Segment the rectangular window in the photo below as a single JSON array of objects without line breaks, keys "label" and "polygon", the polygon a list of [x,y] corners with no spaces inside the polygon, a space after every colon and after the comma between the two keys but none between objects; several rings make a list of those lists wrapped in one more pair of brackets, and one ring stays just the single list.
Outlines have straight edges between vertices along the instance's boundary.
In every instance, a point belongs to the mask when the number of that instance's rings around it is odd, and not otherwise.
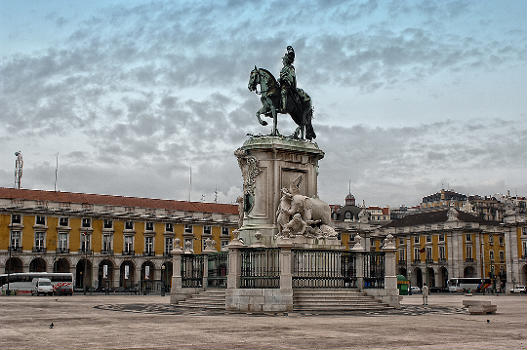
[{"label": "rectangular window", "polygon": [[125,230],[132,230],[134,229],[134,225],[133,221],[126,221],[125,224]]},{"label": "rectangular window", "polygon": [[35,232],[35,244],[34,246],[37,251],[43,250],[44,246],[45,238],[45,233],[40,231],[36,231],[38,232]]},{"label": "rectangular window", "polygon": [[405,250],[403,249],[399,249],[398,254],[399,252],[399,261],[405,261]]},{"label": "rectangular window", "polygon": [[500,246],[504,246],[504,238],[503,236],[499,236],[499,242]]},{"label": "rectangular window", "polygon": [[108,229],[112,229],[113,227],[113,221],[110,219],[104,219],[103,222],[103,228]]},{"label": "rectangular window", "polygon": [[465,235],[466,241],[466,242],[470,242],[472,241],[472,237],[471,234],[467,234]]},{"label": "rectangular window", "polygon": [[82,218],[82,227],[85,228],[90,228],[91,226],[91,218]]},{"label": "rectangular window", "polygon": [[505,262],[504,251],[499,251],[500,263],[501,263]]},{"label": "rectangular window", "polygon": [[445,241],[445,237],[444,234],[439,234],[438,236],[438,240],[439,242],[443,242]]},{"label": "rectangular window", "polygon": [[57,248],[59,252],[67,252],[68,248],[68,235],[65,233],[59,233],[58,238],[58,244]]},{"label": "rectangular window", "polygon": [[415,244],[419,244],[419,236],[415,236],[414,238],[414,242]]},{"label": "rectangular window", "polygon": [[427,261],[431,261],[432,259],[432,249],[431,247],[427,247],[426,250],[426,257]]},{"label": "rectangular window", "polygon": [[166,255],[170,254],[173,249],[173,238],[171,237],[166,237],[165,240],[165,253]]},{"label": "rectangular window", "polygon": [[21,247],[21,232],[19,231],[12,231],[11,234],[11,249],[16,250],[20,249]]},{"label": "rectangular window", "polygon": [[206,248],[206,238],[202,238],[201,242],[202,250],[203,252]]},{"label": "rectangular window", "polygon": [[525,236],[526,234],[527,236],[527,227],[522,227],[521,230],[521,235]]},{"label": "rectangular window", "polygon": [[173,232],[174,230],[173,224],[171,223],[166,223],[165,226],[165,231],[168,232]]},{"label": "rectangular window", "polygon": [[21,224],[21,215],[17,214],[12,214],[11,217],[11,224]]},{"label": "rectangular window", "polygon": [[81,241],[81,252],[89,252],[90,250],[91,245],[90,243],[91,239],[91,235],[86,233],[81,233],[81,237],[80,235]]},{"label": "rectangular window", "polygon": [[444,246],[440,246],[439,249],[439,259],[444,261],[445,260],[446,260],[445,248]]},{"label": "rectangular window", "polygon": [[399,244],[402,245],[404,245],[404,238],[400,238],[399,240]]},{"label": "rectangular window", "polygon": [[527,241],[522,241],[522,259],[525,259],[527,256]]},{"label": "rectangular window", "polygon": [[145,229],[147,231],[153,231],[154,229],[154,223],[152,222],[146,222]]},{"label": "rectangular window", "polygon": [[36,219],[36,225],[46,225],[46,217],[44,216],[38,216],[37,214]]},{"label": "rectangular window", "polygon": [[211,226],[206,225],[206,226],[203,227],[203,234],[207,235],[211,235]]},{"label": "rectangular window", "polygon": [[494,251],[490,250],[492,251],[489,251],[489,258],[492,263],[494,260]]},{"label": "rectangular window", "polygon": [[124,236],[124,249],[123,253],[125,254],[129,254],[133,252],[133,236]]},{"label": "rectangular window", "polygon": [[226,247],[229,243],[227,240],[222,240],[221,243],[221,248],[222,248]]},{"label": "rectangular window", "polygon": [[153,253],[153,237],[145,237],[145,254],[148,255],[152,255]]},{"label": "rectangular window", "polygon": [[472,246],[466,246],[466,257],[467,261],[472,261],[473,258],[472,253]]},{"label": "rectangular window", "polygon": [[59,220],[59,226],[66,227],[70,226],[69,225],[69,218],[67,217],[60,217]]},{"label": "rectangular window", "polygon": [[432,236],[431,235],[427,235],[426,237],[426,241],[427,243],[431,243],[432,241]]},{"label": "rectangular window", "polygon": [[419,248],[414,248],[414,260],[415,262],[419,262],[420,261],[420,257]]},{"label": "rectangular window", "polygon": [[221,235],[222,234],[224,236],[228,236],[229,234],[229,228],[227,227],[222,227]]},{"label": "rectangular window", "polygon": [[489,245],[493,245],[494,244],[494,240],[493,236],[494,238],[493,234],[489,234],[488,238],[489,242]]},{"label": "rectangular window", "polygon": [[185,224],[184,228],[184,232],[187,233],[193,233],[193,226],[189,224]]},{"label": "rectangular window", "polygon": [[103,252],[111,252],[112,250],[112,235],[110,234],[105,234],[103,235],[102,248]]}]

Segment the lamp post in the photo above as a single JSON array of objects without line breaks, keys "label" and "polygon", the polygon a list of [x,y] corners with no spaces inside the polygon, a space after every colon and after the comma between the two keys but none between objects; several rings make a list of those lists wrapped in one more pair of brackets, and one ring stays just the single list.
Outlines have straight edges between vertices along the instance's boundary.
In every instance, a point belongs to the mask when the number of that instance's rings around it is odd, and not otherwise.
[{"label": "lamp post", "polygon": [[161,296],[165,296],[165,284],[166,274],[165,276],[166,270],[166,263],[163,263],[161,267],[161,275],[162,283]]},{"label": "lamp post", "polygon": [[85,256],[84,267],[83,286],[83,294],[86,295],[87,290],[86,285],[87,281],[86,283],[87,277],[86,278],[87,273],[87,255],[88,257],[87,240],[88,236],[87,232],[83,232],[84,240],[84,247],[83,245]]},{"label": "lamp post", "polygon": [[12,250],[11,241],[8,246],[8,251],[9,257],[7,267],[7,272],[8,276],[7,281],[7,290],[6,292],[9,297],[10,293],[10,273],[12,261],[11,258],[11,252]]}]

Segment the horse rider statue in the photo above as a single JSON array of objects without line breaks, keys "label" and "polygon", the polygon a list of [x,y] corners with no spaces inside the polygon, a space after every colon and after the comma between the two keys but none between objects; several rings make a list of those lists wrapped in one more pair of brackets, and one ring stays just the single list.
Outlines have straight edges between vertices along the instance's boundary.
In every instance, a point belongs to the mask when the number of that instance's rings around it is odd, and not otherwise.
[{"label": "horse rider statue", "polygon": [[296,75],[295,68],[293,65],[295,57],[295,53],[292,46],[287,46],[287,51],[282,58],[283,66],[280,73],[280,77],[279,81],[281,90],[281,111],[285,113],[287,108],[287,94],[291,92],[291,95],[296,94]]}]

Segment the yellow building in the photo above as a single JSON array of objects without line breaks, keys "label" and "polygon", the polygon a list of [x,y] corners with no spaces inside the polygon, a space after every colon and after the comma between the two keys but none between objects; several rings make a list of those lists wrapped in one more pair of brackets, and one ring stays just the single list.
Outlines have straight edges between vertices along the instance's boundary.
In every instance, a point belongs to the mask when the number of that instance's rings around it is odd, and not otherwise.
[{"label": "yellow building", "polygon": [[449,208],[440,208],[414,214],[392,222],[376,231],[373,235],[385,236],[390,233],[395,237],[397,246],[396,257],[398,274],[408,277],[413,285],[422,286],[425,282],[430,288],[445,289],[449,278],[475,277],[489,279],[499,290],[509,292],[514,284],[525,284],[527,279],[527,229],[524,215],[508,215],[509,222],[487,221],[480,217],[461,211],[453,206]]},{"label": "yellow building", "polygon": [[141,288],[145,282],[163,281],[169,287],[172,274],[171,252],[178,237],[182,247],[187,241],[196,253],[201,253],[207,239],[213,240],[218,251],[227,245],[238,222],[238,209],[236,205],[179,201],[77,193],[0,188],[0,273],[15,272],[73,272],[77,288],[82,288],[84,279],[89,288]]}]

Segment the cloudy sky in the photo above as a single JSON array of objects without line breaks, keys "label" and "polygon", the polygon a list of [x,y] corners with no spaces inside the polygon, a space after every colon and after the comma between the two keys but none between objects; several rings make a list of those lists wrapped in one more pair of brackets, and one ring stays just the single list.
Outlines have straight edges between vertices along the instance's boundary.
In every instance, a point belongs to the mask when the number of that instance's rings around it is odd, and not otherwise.
[{"label": "cloudy sky", "polygon": [[[247,133],[270,133],[270,127],[262,127],[256,121],[255,112],[260,106],[259,98],[247,89],[250,70],[256,65],[278,74],[287,44],[295,47],[297,83],[313,97],[317,143],[327,154],[320,163],[319,196],[330,203],[342,203],[350,181],[352,193],[367,205],[416,205],[422,197],[447,187],[466,194],[526,193],[526,1],[498,1],[288,1],[96,1],[0,1],[0,186],[13,187],[14,151],[22,150],[25,162],[22,187],[53,190],[56,156],[59,152],[58,190],[187,200],[189,169],[192,165],[192,200],[214,201],[216,189],[218,201],[230,203],[241,193],[241,176],[233,151],[243,143]],[[285,135],[293,132],[294,126],[287,116],[280,117],[279,130]]]}]

